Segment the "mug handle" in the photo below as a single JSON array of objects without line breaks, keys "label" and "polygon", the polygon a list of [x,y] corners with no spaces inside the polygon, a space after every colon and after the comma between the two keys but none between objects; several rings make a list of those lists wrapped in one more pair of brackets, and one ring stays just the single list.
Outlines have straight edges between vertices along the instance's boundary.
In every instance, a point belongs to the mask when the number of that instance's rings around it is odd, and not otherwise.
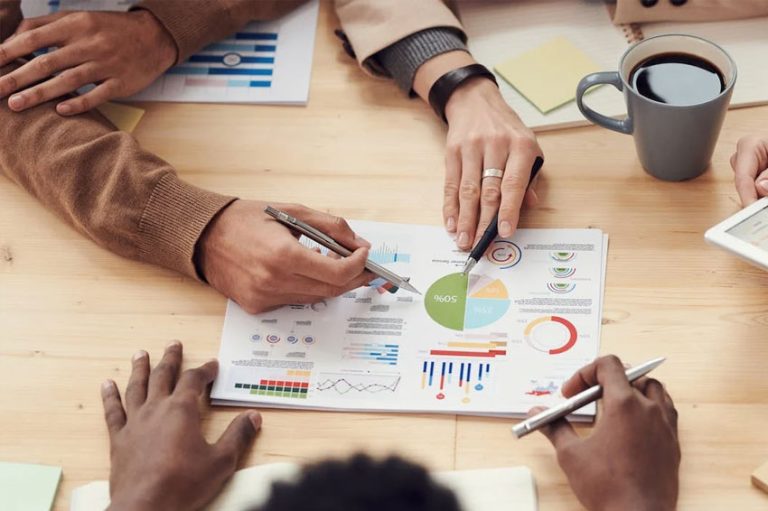
[{"label": "mug handle", "polygon": [[618,72],[598,72],[585,76],[579,83],[577,87],[576,97],[577,105],[583,116],[593,123],[602,127],[626,134],[632,134],[633,130],[633,123],[629,116],[622,120],[617,120],[596,112],[584,104],[583,99],[584,94],[591,88],[598,85],[607,84],[613,85],[618,91],[623,91],[623,84]]}]

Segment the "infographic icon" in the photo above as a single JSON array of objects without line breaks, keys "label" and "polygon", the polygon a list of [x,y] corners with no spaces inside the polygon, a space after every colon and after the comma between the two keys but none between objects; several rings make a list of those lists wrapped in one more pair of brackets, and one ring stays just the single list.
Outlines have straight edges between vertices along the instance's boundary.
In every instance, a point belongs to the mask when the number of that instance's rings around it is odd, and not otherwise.
[{"label": "infographic icon", "polygon": [[571,322],[564,318],[557,316],[544,316],[531,321],[526,327],[524,331],[524,336],[527,343],[536,350],[555,355],[564,353],[571,349],[576,343],[578,336],[577,329]]}]

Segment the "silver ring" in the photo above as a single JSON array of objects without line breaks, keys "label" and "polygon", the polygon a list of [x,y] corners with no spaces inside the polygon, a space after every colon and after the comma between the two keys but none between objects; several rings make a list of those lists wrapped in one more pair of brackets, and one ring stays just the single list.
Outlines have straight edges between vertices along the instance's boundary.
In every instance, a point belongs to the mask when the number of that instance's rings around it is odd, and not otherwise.
[{"label": "silver ring", "polygon": [[483,170],[482,175],[482,180],[483,180],[490,177],[499,178],[503,178],[504,172],[505,171],[500,169],[494,168],[488,168]]}]

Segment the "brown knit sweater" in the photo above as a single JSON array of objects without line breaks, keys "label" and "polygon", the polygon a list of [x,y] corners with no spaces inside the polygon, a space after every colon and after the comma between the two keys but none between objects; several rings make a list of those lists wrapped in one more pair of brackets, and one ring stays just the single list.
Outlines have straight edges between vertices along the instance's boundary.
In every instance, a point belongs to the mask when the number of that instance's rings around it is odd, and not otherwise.
[{"label": "brown knit sweater", "polygon": [[[141,148],[131,135],[116,130],[106,119],[96,112],[65,118],[54,112],[55,102],[49,102],[21,113],[10,111],[5,100],[0,100],[0,171],[77,229],[100,245],[120,255],[173,269],[194,278],[198,278],[193,261],[196,242],[211,219],[235,199],[200,189],[181,180],[171,165]],[[273,19],[296,7],[304,0],[145,0],[136,7],[151,11],[171,34],[178,48],[178,60],[182,61],[200,48],[223,38],[252,20]],[[4,40],[14,32],[22,17],[18,0],[0,0],[0,40]],[[24,63],[19,61],[0,70],[4,74]]]}]

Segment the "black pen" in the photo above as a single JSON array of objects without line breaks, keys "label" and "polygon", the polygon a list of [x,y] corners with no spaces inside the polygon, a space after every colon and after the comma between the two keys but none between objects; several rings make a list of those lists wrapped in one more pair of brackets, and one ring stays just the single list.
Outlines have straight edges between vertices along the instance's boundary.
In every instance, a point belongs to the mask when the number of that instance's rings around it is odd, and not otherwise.
[{"label": "black pen", "polygon": [[[462,271],[463,274],[468,274],[477,263],[498,235],[498,210],[489,225],[484,232],[480,240],[471,251]],[[526,190],[530,185],[543,165],[544,161],[542,157],[537,156],[533,164],[528,184]]]}]

